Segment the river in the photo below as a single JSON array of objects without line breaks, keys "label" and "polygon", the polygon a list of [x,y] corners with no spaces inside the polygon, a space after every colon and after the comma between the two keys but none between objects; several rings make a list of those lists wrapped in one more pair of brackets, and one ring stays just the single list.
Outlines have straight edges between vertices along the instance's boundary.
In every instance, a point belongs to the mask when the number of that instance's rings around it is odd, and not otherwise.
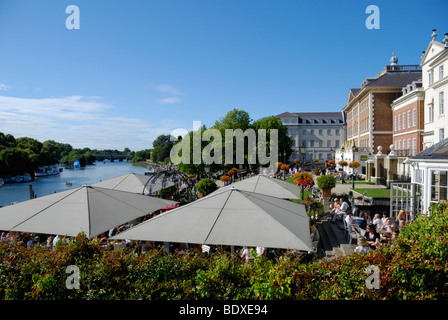
[{"label": "river", "polygon": [[[0,187],[0,206],[4,206],[9,205],[13,202],[20,202],[30,199],[29,184],[32,184],[33,190],[37,197],[48,195],[57,192],[92,184],[122,175],[130,173],[143,174],[147,169],[125,162],[113,162],[108,161],[104,162],[97,162],[93,165],[89,165],[83,168],[69,169],[64,169],[59,175],[38,178],[30,183],[16,183],[6,184]],[[73,184],[68,187],[67,182]]]}]

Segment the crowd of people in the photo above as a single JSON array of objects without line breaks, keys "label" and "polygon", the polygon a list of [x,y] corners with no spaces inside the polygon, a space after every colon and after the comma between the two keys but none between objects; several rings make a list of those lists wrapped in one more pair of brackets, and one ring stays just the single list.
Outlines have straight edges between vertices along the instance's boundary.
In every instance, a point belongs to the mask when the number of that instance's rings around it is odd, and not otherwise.
[{"label": "crowd of people", "polygon": [[372,219],[366,211],[361,211],[358,216],[354,216],[353,211],[350,211],[344,218],[347,226],[358,234],[357,243],[357,247],[355,248],[355,252],[363,253],[371,250],[375,250],[380,244],[393,244],[400,232],[404,231],[406,224],[410,222],[408,218],[409,214],[403,209],[399,211],[396,219],[393,217],[389,217],[384,212],[382,216],[377,212]]}]

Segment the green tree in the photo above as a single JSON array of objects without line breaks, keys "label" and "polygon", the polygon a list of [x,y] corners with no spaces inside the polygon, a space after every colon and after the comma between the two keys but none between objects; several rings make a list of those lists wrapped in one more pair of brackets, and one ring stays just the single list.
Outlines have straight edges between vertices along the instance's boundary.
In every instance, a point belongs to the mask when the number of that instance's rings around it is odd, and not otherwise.
[{"label": "green tree", "polygon": [[21,137],[16,139],[16,147],[18,148],[25,149],[29,149],[33,151],[34,153],[38,155],[40,152],[43,146],[43,144],[37,140],[32,138],[25,137]]},{"label": "green tree", "polygon": [[266,129],[266,135],[267,145],[266,150],[269,151],[270,139],[270,129],[278,129],[278,150],[279,154],[278,157],[279,161],[283,163],[287,163],[287,160],[291,157],[292,153],[293,140],[288,136],[287,129],[282,123],[278,117],[274,116],[267,116],[255,121],[252,126],[256,131],[262,129]]},{"label": "green tree", "polygon": [[40,152],[39,160],[39,164],[43,166],[44,165],[51,165],[59,163],[59,162],[62,157],[62,153],[64,149],[63,145],[59,143],[52,140],[46,140],[48,141],[44,141]]},{"label": "green tree", "polygon": [[249,128],[252,120],[250,118],[249,113],[243,110],[239,110],[234,108],[234,109],[230,111],[223,117],[218,120],[213,127],[223,132],[223,130],[228,129],[234,129],[232,130],[238,129],[245,130]]},{"label": "green tree", "polygon": [[153,143],[152,160],[158,162],[163,162],[168,159],[169,159],[170,155],[170,152],[172,148],[174,143],[171,139],[171,135],[160,135],[155,139]]},{"label": "green tree", "polygon": [[0,176],[12,175],[12,176],[24,174],[31,166],[30,161],[28,157],[28,153],[21,149],[17,148],[3,148],[0,152]]}]

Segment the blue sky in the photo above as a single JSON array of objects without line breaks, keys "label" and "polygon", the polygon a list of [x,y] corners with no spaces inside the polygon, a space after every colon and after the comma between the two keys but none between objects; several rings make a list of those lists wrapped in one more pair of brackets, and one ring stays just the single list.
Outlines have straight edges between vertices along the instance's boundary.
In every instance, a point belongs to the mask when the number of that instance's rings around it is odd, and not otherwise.
[{"label": "blue sky", "polygon": [[[421,55],[431,40],[432,29],[436,28],[440,42],[448,31],[448,0],[408,1],[343,0],[333,1],[271,0],[69,0],[0,0],[0,132],[11,133],[16,137],[27,136],[43,141],[50,139],[80,147],[141,150],[150,147],[157,136],[181,128],[191,130],[194,120],[209,126],[233,108],[245,110],[255,119],[284,112],[340,111],[346,103],[349,88],[359,87],[364,78],[374,76],[389,62],[392,52],[396,52],[400,64],[419,64]],[[80,9],[80,30],[66,29],[66,8],[74,4]],[[380,29],[367,30],[365,22],[369,15],[365,12],[368,5],[377,5],[380,10]]]}]

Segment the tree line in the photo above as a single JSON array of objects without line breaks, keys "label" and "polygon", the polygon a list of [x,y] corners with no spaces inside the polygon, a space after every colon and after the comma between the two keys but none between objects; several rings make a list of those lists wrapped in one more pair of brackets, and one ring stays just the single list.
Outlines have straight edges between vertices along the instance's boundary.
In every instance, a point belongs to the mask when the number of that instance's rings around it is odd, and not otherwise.
[{"label": "tree line", "polygon": [[25,137],[15,138],[13,135],[0,132],[0,177],[22,175],[27,173],[33,176],[35,171],[41,166],[60,164],[65,165],[72,164],[76,161],[79,161],[81,166],[93,164],[97,155],[104,154],[127,154],[131,152],[127,147],[124,151],[112,150],[93,150],[89,148],[77,149],[66,143],[62,143],[51,140],[41,142],[33,138]]},{"label": "tree line", "polygon": [[[122,151],[109,149],[99,150],[87,148],[79,149],[73,148],[70,144],[57,142],[52,140],[41,142],[35,139],[27,137],[16,138],[10,134],[0,133],[0,177],[20,175],[27,173],[33,176],[36,169],[40,166],[59,164],[64,165],[69,165],[79,160],[81,166],[92,164],[96,161],[98,155],[125,155],[128,162],[136,162],[150,160],[159,163],[169,163],[171,150],[175,144],[182,142],[182,137],[173,137],[169,134],[160,135],[153,141],[152,148],[136,151],[126,148]],[[246,131],[248,129],[265,129],[268,137],[271,129],[278,129],[278,146],[279,162],[287,162],[292,153],[292,140],[287,134],[287,129],[276,116],[269,116],[256,120],[251,119],[249,113],[243,110],[233,109],[224,116],[217,120],[211,128],[219,130],[224,140],[226,129]],[[205,164],[192,164],[182,163],[178,167],[181,172],[188,173],[204,173]],[[213,171],[227,169],[228,165],[220,164],[211,164]],[[248,150],[246,141],[244,158],[246,165],[248,162]],[[200,130],[204,131],[208,129],[204,125]],[[206,145],[205,143],[201,146],[202,150]],[[190,136],[194,133],[189,131]],[[269,144],[269,138],[266,143]]]}]

